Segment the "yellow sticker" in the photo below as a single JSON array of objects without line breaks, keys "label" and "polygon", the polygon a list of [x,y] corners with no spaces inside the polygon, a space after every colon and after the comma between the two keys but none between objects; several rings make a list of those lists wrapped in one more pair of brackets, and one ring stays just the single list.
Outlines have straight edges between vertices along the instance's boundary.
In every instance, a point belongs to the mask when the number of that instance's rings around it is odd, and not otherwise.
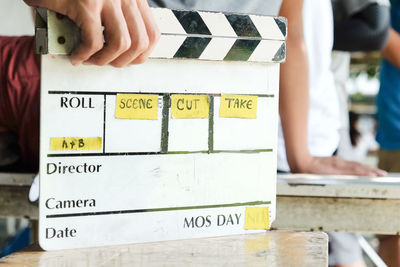
[{"label": "yellow sticker", "polygon": [[243,95],[221,95],[220,113],[220,117],[231,118],[242,118],[253,119],[257,118],[257,102],[258,98],[257,96]]},{"label": "yellow sticker", "polygon": [[269,208],[267,207],[246,207],[245,214],[245,229],[248,230],[269,229]]},{"label": "yellow sticker", "polygon": [[171,113],[173,118],[178,119],[201,118],[209,118],[209,99],[207,95],[189,95],[175,94],[171,96]]},{"label": "yellow sticker", "polygon": [[57,151],[68,151],[91,150],[101,150],[102,148],[102,138],[100,137],[88,137],[84,138],[74,137],[56,137],[50,139],[50,150]]},{"label": "yellow sticker", "polygon": [[116,107],[115,114],[116,118],[123,119],[131,119],[154,120],[158,120],[158,95],[154,94],[117,94]]}]

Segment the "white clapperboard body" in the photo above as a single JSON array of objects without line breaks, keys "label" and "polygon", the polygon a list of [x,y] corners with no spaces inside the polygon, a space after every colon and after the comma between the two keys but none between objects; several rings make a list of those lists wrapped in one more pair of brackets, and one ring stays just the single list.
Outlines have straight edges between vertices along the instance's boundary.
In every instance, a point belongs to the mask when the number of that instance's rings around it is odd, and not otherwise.
[{"label": "white clapperboard body", "polygon": [[285,57],[286,20],[281,18],[202,12],[193,12],[155,8],[153,12],[162,33],[159,43],[147,63],[120,69],[110,67],[84,66],[72,67],[66,55],[71,37],[71,27],[56,25],[69,22],[48,12],[49,55],[42,56],[41,118],[40,205],[39,241],[42,248],[49,250],[217,236],[260,232],[268,229],[275,216],[279,64]]}]

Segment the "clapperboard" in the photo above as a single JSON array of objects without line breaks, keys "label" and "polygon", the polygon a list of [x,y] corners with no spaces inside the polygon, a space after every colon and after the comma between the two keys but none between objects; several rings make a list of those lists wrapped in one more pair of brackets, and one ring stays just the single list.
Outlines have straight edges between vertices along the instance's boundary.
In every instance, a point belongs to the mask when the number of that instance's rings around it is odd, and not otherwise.
[{"label": "clapperboard", "polygon": [[41,10],[36,29],[37,51],[42,53],[40,197],[39,241],[42,248],[49,250],[218,236],[261,232],[268,229],[275,216],[279,65],[285,58],[286,20],[282,18],[208,12],[196,12],[155,8],[153,12],[162,34],[158,44],[148,61],[143,64],[122,68],[70,65],[67,55],[79,41],[79,31],[71,21],[54,13]]}]

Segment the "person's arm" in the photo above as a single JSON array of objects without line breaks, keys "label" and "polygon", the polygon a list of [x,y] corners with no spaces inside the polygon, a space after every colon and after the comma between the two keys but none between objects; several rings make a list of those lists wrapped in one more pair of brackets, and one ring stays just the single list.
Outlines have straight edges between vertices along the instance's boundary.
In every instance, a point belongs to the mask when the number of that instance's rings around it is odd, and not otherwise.
[{"label": "person's arm", "polygon": [[303,0],[293,1],[284,0],[281,7],[279,15],[288,18],[288,24],[287,47],[286,63],[281,64],[280,81],[280,90],[279,109],[286,147],[286,151],[288,162],[292,172],[301,172],[304,164],[303,159],[309,160],[309,156],[307,142],[303,142],[307,139],[307,131],[309,102],[308,63],[306,46],[304,41],[304,37],[302,23],[302,8]]},{"label": "person's arm", "polygon": [[309,102],[308,61],[306,46],[304,41],[302,13],[302,0],[292,1],[284,0],[280,11],[280,15],[286,17],[288,21],[287,54],[286,63],[281,65],[280,84],[280,93],[279,108],[286,147],[286,153],[291,172],[296,173],[339,174],[348,174],[366,176],[384,176],[386,172],[354,162],[345,161],[337,157],[312,157],[309,152],[307,142],[307,133]]},{"label": "person's arm", "polygon": [[381,50],[386,44],[388,37],[388,31],[390,27],[390,7],[376,4],[371,4],[349,18],[339,22],[335,22],[334,27],[334,50],[349,51],[368,51]]},{"label": "person's arm", "polygon": [[382,56],[389,62],[393,65],[400,70],[400,34],[393,29],[391,28],[389,31],[389,38],[387,44],[382,51]]},{"label": "person's arm", "polygon": [[[148,57],[159,38],[160,34],[148,4],[146,0],[24,0],[28,5],[44,7],[67,16],[76,23],[81,30],[81,42],[73,52],[70,59],[72,64],[77,65],[82,63],[84,64],[105,65],[110,64],[117,67],[121,67],[132,64],[143,63]],[[104,43],[103,40],[103,35],[102,26],[104,26]]]}]

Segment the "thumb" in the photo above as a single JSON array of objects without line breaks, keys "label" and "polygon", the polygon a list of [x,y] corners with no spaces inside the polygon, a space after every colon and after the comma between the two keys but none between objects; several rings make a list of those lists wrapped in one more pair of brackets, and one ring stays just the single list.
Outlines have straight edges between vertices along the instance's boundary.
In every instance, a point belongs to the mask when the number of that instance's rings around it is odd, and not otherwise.
[{"label": "thumb", "polygon": [[65,2],[65,0],[24,0],[25,3],[30,6],[37,7],[41,7],[46,8],[53,11],[57,12],[61,14],[66,15],[67,10]]}]

